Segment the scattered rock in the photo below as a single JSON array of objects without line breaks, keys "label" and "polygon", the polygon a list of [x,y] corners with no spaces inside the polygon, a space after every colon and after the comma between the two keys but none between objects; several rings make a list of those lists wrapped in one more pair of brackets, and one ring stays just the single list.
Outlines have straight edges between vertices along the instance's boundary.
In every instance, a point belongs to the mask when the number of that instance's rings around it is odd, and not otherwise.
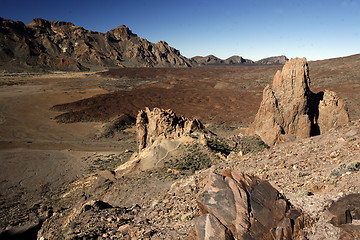
[{"label": "scattered rock", "polygon": [[341,197],[330,202],[329,206],[324,210],[322,210],[320,215],[316,218],[317,220],[312,226],[307,229],[308,233],[309,239],[330,239],[328,240],[347,239],[356,240],[360,239],[360,226],[359,222],[360,216],[360,203],[359,199],[360,194],[351,194]]}]

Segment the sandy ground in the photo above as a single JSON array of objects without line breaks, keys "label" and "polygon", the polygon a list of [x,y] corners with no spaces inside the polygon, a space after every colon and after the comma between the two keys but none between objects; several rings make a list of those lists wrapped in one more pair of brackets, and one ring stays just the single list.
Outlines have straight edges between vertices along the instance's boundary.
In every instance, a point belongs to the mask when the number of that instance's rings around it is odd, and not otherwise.
[{"label": "sandy ground", "polygon": [[51,197],[55,194],[64,186],[77,179],[82,177],[89,172],[89,163],[93,161],[92,155],[105,156],[111,154],[118,154],[123,150],[116,140],[94,140],[103,123],[89,123],[59,124],[53,118],[60,113],[49,110],[53,105],[65,102],[73,101],[107,92],[99,87],[99,81],[95,74],[77,74],[57,74],[27,77],[21,76],[2,77],[0,81],[4,84],[0,88],[0,200],[1,207],[0,216],[1,228],[8,224],[16,224],[25,219],[7,219],[8,213],[19,215],[24,218],[28,218],[26,209],[31,208],[33,204]]}]

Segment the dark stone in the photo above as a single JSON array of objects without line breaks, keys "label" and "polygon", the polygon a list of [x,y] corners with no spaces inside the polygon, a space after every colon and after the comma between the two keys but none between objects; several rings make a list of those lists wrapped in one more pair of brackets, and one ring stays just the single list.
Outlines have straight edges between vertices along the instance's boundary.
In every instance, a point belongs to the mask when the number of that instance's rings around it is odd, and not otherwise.
[{"label": "dark stone", "polygon": [[[222,237],[218,239],[224,239],[224,233],[228,231],[229,235],[237,239],[294,239],[300,236],[304,236],[303,227],[304,229],[304,223],[302,211],[294,207],[268,182],[260,179],[256,177],[247,175],[234,170],[225,170],[222,175],[213,173],[209,175],[207,184],[203,193],[199,196],[198,205],[203,215],[196,219],[195,230],[197,236],[192,239],[205,239],[205,233],[220,232]],[[218,226],[219,222],[223,226]]]}]

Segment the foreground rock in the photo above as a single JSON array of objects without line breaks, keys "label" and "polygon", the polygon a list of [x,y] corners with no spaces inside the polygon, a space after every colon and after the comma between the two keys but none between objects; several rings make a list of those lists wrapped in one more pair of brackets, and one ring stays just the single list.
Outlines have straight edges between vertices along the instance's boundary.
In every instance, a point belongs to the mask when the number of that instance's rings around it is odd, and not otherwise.
[{"label": "foreground rock", "polygon": [[301,210],[295,208],[274,188],[267,182],[256,177],[250,176],[234,170],[225,170],[222,175],[211,173],[208,178],[208,182],[198,200],[198,205],[202,215],[195,220],[195,228],[192,233],[191,239],[300,239],[304,234],[303,230],[304,226],[304,217]]},{"label": "foreground rock", "polygon": [[[341,128],[310,139],[304,139],[277,145],[265,152],[229,158],[213,167],[178,180],[164,189],[163,194],[154,194],[148,184],[153,184],[153,188],[159,189],[162,183],[151,175],[140,173],[137,178],[101,179],[107,176],[81,179],[82,185],[74,185],[60,198],[62,202],[71,196],[77,197],[78,202],[69,200],[69,207],[54,208],[54,215],[45,221],[38,235],[38,239],[179,239],[207,237],[205,239],[232,239],[245,232],[244,236],[236,239],[326,239],[330,240],[347,239],[359,239],[360,214],[359,195],[360,167],[359,163],[360,129],[360,122],[353,122]],[[145,201],[139,199],[145,196],[145,192],[152,196]],[[229,168],[242,170],[228,170],[222,171]],[[190,235],[188,229],[194,229]],[[261,178],[253,176],[265,176]]]},{"label": "foreground rock", "polygon": [[[241,170],[250,175],[263,176],[295,206],[300,209],[314,221],[312,226],[306,228],[307,239],[326,239],[330,240],[347,239],[359,239],[359,228],[360,224],[358,211],[360,204],[355,198],[360,194],[360,150],[360,124],[359,119],[337,129],[333,129],[321,135],[303,139],[299,139],[276,145],[260,154],[239,157],[235,155],[229,156],[228,161],[220,164],[219,170],[228,167]],[[353,220],[350,222],[349,214]],[[333,225],[337,222],[342,224]]]},{"label": "foreground rock", "polygon": [[171,47],[165,42],[152,43],[132,33],[130,29],[125,26],[120,26],[105,33],[95,32],[76,26],[70,22],[52,21],[36,18],[26,25],[24,23],[0,18],[0,60],[2,68],[12,71],[27,70],[61,70],[82,71],[93,67],[116,66],[142,67],[167,66],[190,66],[189,60],[181,55],[179,51]]},{"label": "foreground rock", "polygon": [[327,131],[332,128],[341,126],[349,122],[349,119],[345,104],[342,100],[337,97],[336,93],[328,90],[314,94],[310,89],[310,82],[309,69],[305,58],[296,58],[286,62],[282,70],[276,73],[271,88],[268,84],[263,91],[263,99],[254,121],[249,128],[248,133],[259,135],[266,144],[272,145],[284,139],[293,137],[302,138],[317,135]]}]

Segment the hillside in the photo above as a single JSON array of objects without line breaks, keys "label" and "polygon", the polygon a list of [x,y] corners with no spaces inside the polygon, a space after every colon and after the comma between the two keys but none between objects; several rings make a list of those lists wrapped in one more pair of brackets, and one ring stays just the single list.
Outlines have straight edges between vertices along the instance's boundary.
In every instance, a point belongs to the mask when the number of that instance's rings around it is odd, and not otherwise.
[{"label": "hillside", "polygon": [[255,62],[240,56],[232,56],[226,59],[221,59],[213,55],[203,57],[199,56],[193,57],[189,59],[181,55],[180,51],[168,45],[164,40],[157,43],[152,43],[147,40],[136,35],[130,29],[124,25],[120,26],[105,33],[95,32],[73,24],[74,23],[59,21],[50,21],[38,18],[33,19],[28,25],[18,21],[0,18],[0,71],[7,72],[27,72],[50,71],[86,71],[90,70],[103,69],[107,67],[184,67],[210,65],[231,65],[254,64],[265,65],[284,64],[287,58],[283,56],[266,58]]},{"label": "hillside", "polygon": [[190,66],[189,60],[182,56],[179,51],[171,47],[165,42],[152,43],[143,38],[139,37],[124,25],[105,33],[95,32],[76,26],[71,22],[51,21],[37,18],[33,20],[28,24],[0,18],[0,70],[11,71],[29,71],[52,70],[81,71],[96,67],[160,67],[179,66],[186,67]]}]

